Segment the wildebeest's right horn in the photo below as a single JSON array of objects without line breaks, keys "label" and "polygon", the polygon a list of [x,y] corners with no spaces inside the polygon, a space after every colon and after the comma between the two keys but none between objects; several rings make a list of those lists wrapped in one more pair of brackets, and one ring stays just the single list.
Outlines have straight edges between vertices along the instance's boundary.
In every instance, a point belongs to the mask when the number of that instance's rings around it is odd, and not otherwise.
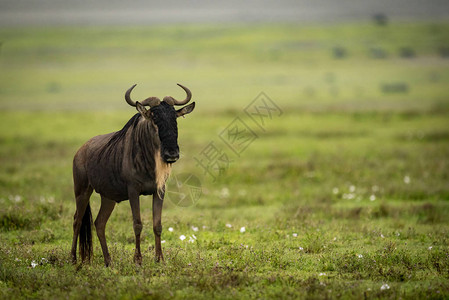
[{"label": "wildebeest's right horn", "polygon": [[131,100],[130,96],[131,92],[137,84],[135,84],[129,88],[126,92],[125,95],[125,99],[128,104],[134,107],[136,107],[136,103],[132,100]]},{"label": "wildebeest's right horn", "polygon": [[[156,97],[150,97],[141,102],[142,105],[147,106],[153,107],[159,105],[160,103],[160,99]],[[135,84],[127,90],[125,94],[125,99],[128,104],[134,107],[136,106],[136,104],[130,97],[131,92],[134,88],[137,85]]]},{"label": "wildebeest's right horn", "polygon": [[179,105],[177,106],[183,105],[187,103],[191,100],[192,94],[190,90],[186,87],[178,83],[177,85],[181,87],[185,91],[187,95],[185,99],[181,101],[179,101],[170,96],[168,96],[164,97],[163,101],[164,101],[171,105]]}]

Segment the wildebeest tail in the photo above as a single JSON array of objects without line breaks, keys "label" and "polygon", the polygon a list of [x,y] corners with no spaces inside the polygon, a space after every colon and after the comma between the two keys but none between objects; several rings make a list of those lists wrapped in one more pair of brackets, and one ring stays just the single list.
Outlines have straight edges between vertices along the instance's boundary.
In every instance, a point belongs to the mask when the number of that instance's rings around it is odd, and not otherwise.
[{"label": "wildebeest tail", "polygon": [[79,249],[82,262],[86,260],[90,261],[93,253],[92,238],[92,216],[91,211],[90,204],[89,202],[83,215],[79,238]]}]

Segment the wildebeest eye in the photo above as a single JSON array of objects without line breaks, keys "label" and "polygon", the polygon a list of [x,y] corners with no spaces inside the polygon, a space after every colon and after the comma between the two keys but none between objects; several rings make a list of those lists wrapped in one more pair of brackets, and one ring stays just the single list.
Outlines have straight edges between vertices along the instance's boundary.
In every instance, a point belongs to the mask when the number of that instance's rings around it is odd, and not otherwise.
[{"label": "wildebeest eye", "polygon": [[153,120],[156,121],[159,119],[158,115],[153,112],[152,111],[150,115]]}]

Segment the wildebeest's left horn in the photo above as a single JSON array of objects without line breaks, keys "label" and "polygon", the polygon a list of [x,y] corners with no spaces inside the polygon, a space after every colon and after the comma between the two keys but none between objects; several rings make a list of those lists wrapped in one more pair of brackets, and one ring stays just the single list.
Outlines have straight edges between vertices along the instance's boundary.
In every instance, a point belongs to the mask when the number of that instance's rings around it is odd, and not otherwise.
[{"label": "wildebeest's left horn", "polygon": [[[149,97],[141,102],[142,105],[147,106],[153,107],[159,105],[160,103],[160,99],[156,97]],[[130,97],[131,92],[134,88],[137,85],[135,84],[130,88],[129,88],[125,94],[125,99],[128,104],[134,107],[136,106],[136,104]]]},{"label": "wildebeest's left horn", "polygon": [[191,100],[192,94],[190,90],[186,87],[180,84],[176,84],[179,86],[185,91],[187,95],[185,99],[181,101],[179,101],[170,96],[163,97],[165,98],[162,100],[171,105],[179,105],[177,106],[183,105],[187,103]]}]

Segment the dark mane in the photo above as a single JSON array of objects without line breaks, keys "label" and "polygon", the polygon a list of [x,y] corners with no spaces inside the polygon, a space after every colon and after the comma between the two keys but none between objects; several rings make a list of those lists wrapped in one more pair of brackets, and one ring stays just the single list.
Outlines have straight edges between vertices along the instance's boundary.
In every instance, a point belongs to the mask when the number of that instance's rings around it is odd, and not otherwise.
[{"label": "dark mane", "polygon": [[118,141],[122,140],[125,136],[127,131],[131,128],[135,128],[139,121],[141,117],[142,117],[140,113],[136,113],[124,126],[120,131],[115,132],[109,141],[106,146],[107,147],[115,145]]},{"label": "dark mane", "polygon": [[114,133],[110,139],[100,152],[100,157],[104,158],[105,157],[109,156],[112,154],[122,154],[124,145],[120,145],[120,141],[123,141],[125,137],[127,132],[130,128],[134,129],[137,125],[141,117],[142,117],[140,113],[136,113],[124,126],[122,129]]}]

